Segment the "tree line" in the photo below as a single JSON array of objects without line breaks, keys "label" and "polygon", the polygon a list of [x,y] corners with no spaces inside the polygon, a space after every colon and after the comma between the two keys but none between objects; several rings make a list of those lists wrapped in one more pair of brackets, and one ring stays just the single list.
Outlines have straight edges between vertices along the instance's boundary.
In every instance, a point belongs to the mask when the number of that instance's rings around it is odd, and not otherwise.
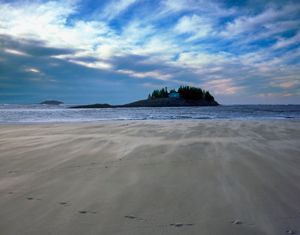
[{"label": "tree line", "polygon": [[148,99],[167,98],[168,98],[171,93],[178,93],[180,98],[190,100],[197,100],[214,101],[214,97],[207,91],[200,88],[189,86],[180,86],[177,90],[173,89],[169,91],[167,87],[161,89],[157,89],[152,92],[152,94],[149,94]]}]

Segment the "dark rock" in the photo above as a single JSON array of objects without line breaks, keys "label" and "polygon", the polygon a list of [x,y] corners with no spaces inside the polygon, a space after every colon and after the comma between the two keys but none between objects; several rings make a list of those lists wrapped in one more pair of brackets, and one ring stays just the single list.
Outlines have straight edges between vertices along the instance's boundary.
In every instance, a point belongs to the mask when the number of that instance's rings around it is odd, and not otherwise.
[{"label": "dark rock", "polygon": [[51,100],[47,100],[42,102],[39,104],[52,105],[59,105],[64,103],[61,101]]},{"label": "dark rock", "polygon": [[148,99],[136,101],[128,104],[120,105],[99,104],[83,105],[70,107],[73,108],[112,108],[131,107],[178,107],[199,106],[219,106],[218,102],[214,101],[198,100],[190,100],[179,98],[176,99],[172,98],[158,98],[154,99]]},{"label": "dark rock", "polygon": [[73,106],[70,108],[113,108],[114,106],[107,104],[89,104],[91,105],[85,105]]},{"label": "dark rock", "polygon": [[216,106],[219,104],[215,101],[195,100],[188,100],[180,98],[176,99],[170,98],[159,98],[155,99],[151,99],[141,100],[131,103],[123,105],[122,107],[176,107],[195,106]]}]

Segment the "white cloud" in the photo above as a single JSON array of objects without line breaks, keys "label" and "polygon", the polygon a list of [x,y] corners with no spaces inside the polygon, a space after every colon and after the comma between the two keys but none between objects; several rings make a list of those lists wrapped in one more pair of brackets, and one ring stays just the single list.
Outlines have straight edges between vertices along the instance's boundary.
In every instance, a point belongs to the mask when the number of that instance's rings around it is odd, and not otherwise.
[{"label": "white cloud", "polygon": [[194,52],[184,52],[180,54],[178,60],[174,63],[177,64],[181,64],[181,65],[196,69],[205,66],[215,64],[213,65],[221,64],[223,65],[229,63],[233,60],[234,60],[230,54],[224,53],[218,53],[212,54],[214,53]]},{"label": "white cloud", "polygon": [[133,20],[123,28],[122,37],[126,38],[128,44],[129,42],[130,44],[139,42],[140,43],[144,41],[144,40],[152,35],[153,36],[157,31],[152,24],[148,22],[146,23],[145,23],[139,20]]},{"label": "white cloud", "polygon": [[222,32],[221,35],[229,37],[235,36],[239,34],[246,33],[251,33],[253,30],[258,28],[264,26],[265,23],[269,23],[272,20],[277,16],[275,11],[273,9],[269,9],[261,14],[254,16],[243,16],[227,24],[225,31]]},{"label": "white cloud", "polygon": [[5,48],[4,51],[5,52],[11,54],[22,56],[27,56],[29,55],[23,52],[18,50]]},{"label": "white cloud", "polygon": [[[81,65],[93,68],[104,68],[106,69],[111,67],[109,64],[101,62],[92,63],[78,62],[76,59],[81,56],[95,56],[96,58],[106,53],[104,49],[102,54],[96,51],[97,45],[101,44],[103,49],[109,44],[109,39],[114,37],[114,32],[108,28],[104,22],[98,21],[83,21],[81,20],[75,21],[73,25],[67,25],[66,23],[68,16],[76,11],[76,6],[68,2],[49,2],[41,4],[36,3],[20,5],[0,4],[0,34],[7,35],[16,38],[33,39],[43,41],[47,46],[51,47],[75,49],[77,52],[72,55],[64,56],[55,56],[58,58],[64,59],[68,58],[68,62],[81,63]],[[20,55],[26,55],[26,53],[6,47],[5,52]],[[72,56],[74,60],[70,59]]]},{"label": "white cloud", "polygon": [[[160,54],[164,54],[168,58],[179,49],[176,44],[174,44],[170,38],[163,35],[155,35],[155,31],[154,27],[142,21],[132,21],[125,27],[121,33],[117,33],[106,24],[108,23],[100,20],[92,20],[86,21],[80,20],[74,21],[71,25],[66,23],[69,16],[77,11],[76,6],[69,3],[61,2],[49,3],[40,4],[35,3],[29,4],[25,4],[20,6],[8,4],[0,4],[0,10],[2,14],[0,16],[0,34],[8,35],[17,38],[21,38],[39,40],[45,42],[46,46],[79,50],[72,55],[67,55],[68,59],[73,56],[74,60],[81,56],[89,56],[101,59],[108,59],[114,56],[118,56],[126,54],[137,54],[141,55]],[[120,13],[121,9],[125,10],[125,6],[128,7],[136,1],[122,1],[119,6],[117,0],[109,4],[105,9],[108,11],[114,7],[120,6],[116,12]],[[62,59],[67,58],[64,56],[55,56]],[[8,51],[12,54],[13,50]],[[82,64],[91,65],[83,62]]]},{"label": "white cloud", "polygon": [[84,66],[89,68],[109,70],[113,68],[113,65],[112,65],[108,63],[99,61],[93,62],[87,62],[75,60],[69,59],[71,60],[67,60],[70,62]]},{"label": "white cloud", "polygon": [[[260,30],[258,29],[263,29],[262,32],[264,33],[270,30],[277,30],[271,26],[279,22],[284,23],[285,20],[281,17],[284,17],[295,14],[300,11],[300,5],[290,4],[278,9],[270,8],[257,15],[242,16],[237,18],[233,21],[227,24],[225,29],[219,34],[226,37],[232,37],[237,36],[241,34],[254,34],[252,33]],[[287,24],[284,25],[287,26]]]},{"label": "white cloud", "polygon": [[138,1],[139,0],[112,0],[114,1],[109,1],[109,3],[100,14],[101,14],[101,17],[103,17],[107,19],[112,19],[116,17],[120,14],[125,11],[132,5]]},{"label": "white cloud", "polygon": [[189,40],[193,40],[198,39],[204,37],[208,35],[212,32],[212,26],[209,20],[200,17],[196,15],[191,15],[193,16],[185,16],[181,17],[175,26],[174,31],[179,34],[183,34],[188,33],[193,35],[189,38]]},{"label": "white cloud", "polygon": [[20,36],[22,35],[27,37],[36,38],[36,36],[49,35],[55,31],[55,28],[65,24],[67,16],[75,11],[74,7],[72,5],[59,3],[55,2],[47,2],[49,3],[40,4],[36,3],[20,5],[1,4],[0,7],[1,14],[0,17],[0,32],[3,34],[8,34],[12,36]]},{"label": "white cloud", "polygon": [[174,54],[175,53],[180,49],[176,44],[171,41],[171,39],[163,37],[164,36],[154,36],[147,41],[140,47],[136,47],[134,52],[138,54],[145,55],[158,55],[163,57],[167,57]]},{"label": "white cloud", "polygon": [[0,34],[31,39],[44,41],[48,46],[59,47],[63,47],[88,50],[94,47],[94,45],[111,36],[114,33],[108,28],[104,22],[96,21],[86,21],[78,20],[72,25],[67,25],[66,23],[69,16],[76,12],[76,6],[69,3],[60,1],[62,2],[48,2],[41,4],[36,3],[20,5],[0,4]]},{"label": "white cloud", "polygon": [[211,80],[204,83],[203,86],[204,88],[212,91],[216,94],[229,95],[234,95],[240,92],[244,88],[241,86],[234,85],[234,81],[233,83],[232,79],[213,79],[215,80]]},{"label": "white cloud", "polygon": [[131,70],[118,70],[117,72],[121,73],[122,74],[126,74],[132,77],[139,78],[151,78],[159,80],[167,81],[171,79],[173,77],[169,74],[164,74],[158,71],[152,71],[142,72],[138,72]]},{"label": "white cloud", "polygon": [[172,14],[185,11],[190,12],[195,12],[199,14],[214,17],[228,16],[234,14],[235,10],[231,8],[230,9],[226,8],[226,9],[221,7],[216,1],[198,0],[163,0],[165,1],[161,1],[161,7],[160,11],[157,15],[160,17],[165,16],[169,14]]},{"label": "white cloud", "polygon": [[299,44],[300,46],[300,33],[299,31],[296,35],[290,38],[279,38],[277,42],[274,44],[272,48],[275,49],[279,49],[287,47],[292,45]]},{"label": "white cloud", "polygon": [[287,82],[283,82],[279,84],[277,85],[282,88],[287,89],[295,87],[300,84],[300,81],[285,81]]},{"label": "white cloud", "polygon": [[25,71],[33,73],[40,73],[40,71],[38,69],[34,68],[29,68],[25,69]]},{"label": "white cloud", "polygon": [[[233,43],[237,47],[244,47],[250,44],[252,44],[260,41],[261,40],[265,40],[276,39],[280,38],[281,34],[287,31],[291,31],[296,30],[300,27],[300,21],[298,20],[285,20],[281,21],[274,21],[267,23],[264,24],[264,29],[259,31],[254,31],[260,27],[254,27],[254,29],[253,30],[249,30],[247,35],[245,36],[240,37]],[[232,35],[225,31],[224,31],[219,34],[224,37],[228,39],[238,35]]]}]

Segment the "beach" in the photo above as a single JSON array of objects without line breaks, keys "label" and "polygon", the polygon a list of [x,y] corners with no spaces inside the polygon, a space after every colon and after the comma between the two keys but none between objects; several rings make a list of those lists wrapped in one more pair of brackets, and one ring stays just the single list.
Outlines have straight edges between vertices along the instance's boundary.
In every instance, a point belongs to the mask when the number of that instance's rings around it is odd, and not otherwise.
[{"label": "beach", "polygon": [[187,121],[176,120],[172,121],[124,121],[84,123],[20,124],[0,124],[0,234],[128,234],[132,235],[137,234],[252,234],[300,234],[300,121],[276,120],[233,120],[193,120]]}]

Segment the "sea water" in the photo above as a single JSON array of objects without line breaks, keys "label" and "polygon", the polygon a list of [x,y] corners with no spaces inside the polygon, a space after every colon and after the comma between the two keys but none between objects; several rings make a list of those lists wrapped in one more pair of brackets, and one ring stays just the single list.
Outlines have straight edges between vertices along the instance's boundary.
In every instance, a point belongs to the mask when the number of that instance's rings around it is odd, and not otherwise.
[{"label": "sea water", "polygon": [[67,105],[52,106],[50,105],[0,105],[0,123],[45,123],[68,122],[84,122],[103,121],[126,120],[154,120],[199,119],[235,120],[249,120],[296,119],[300,119],[300,105],[228,105],[205,107],[158,107],[136,108],[114,108],[92,109],[72,109]]}]

